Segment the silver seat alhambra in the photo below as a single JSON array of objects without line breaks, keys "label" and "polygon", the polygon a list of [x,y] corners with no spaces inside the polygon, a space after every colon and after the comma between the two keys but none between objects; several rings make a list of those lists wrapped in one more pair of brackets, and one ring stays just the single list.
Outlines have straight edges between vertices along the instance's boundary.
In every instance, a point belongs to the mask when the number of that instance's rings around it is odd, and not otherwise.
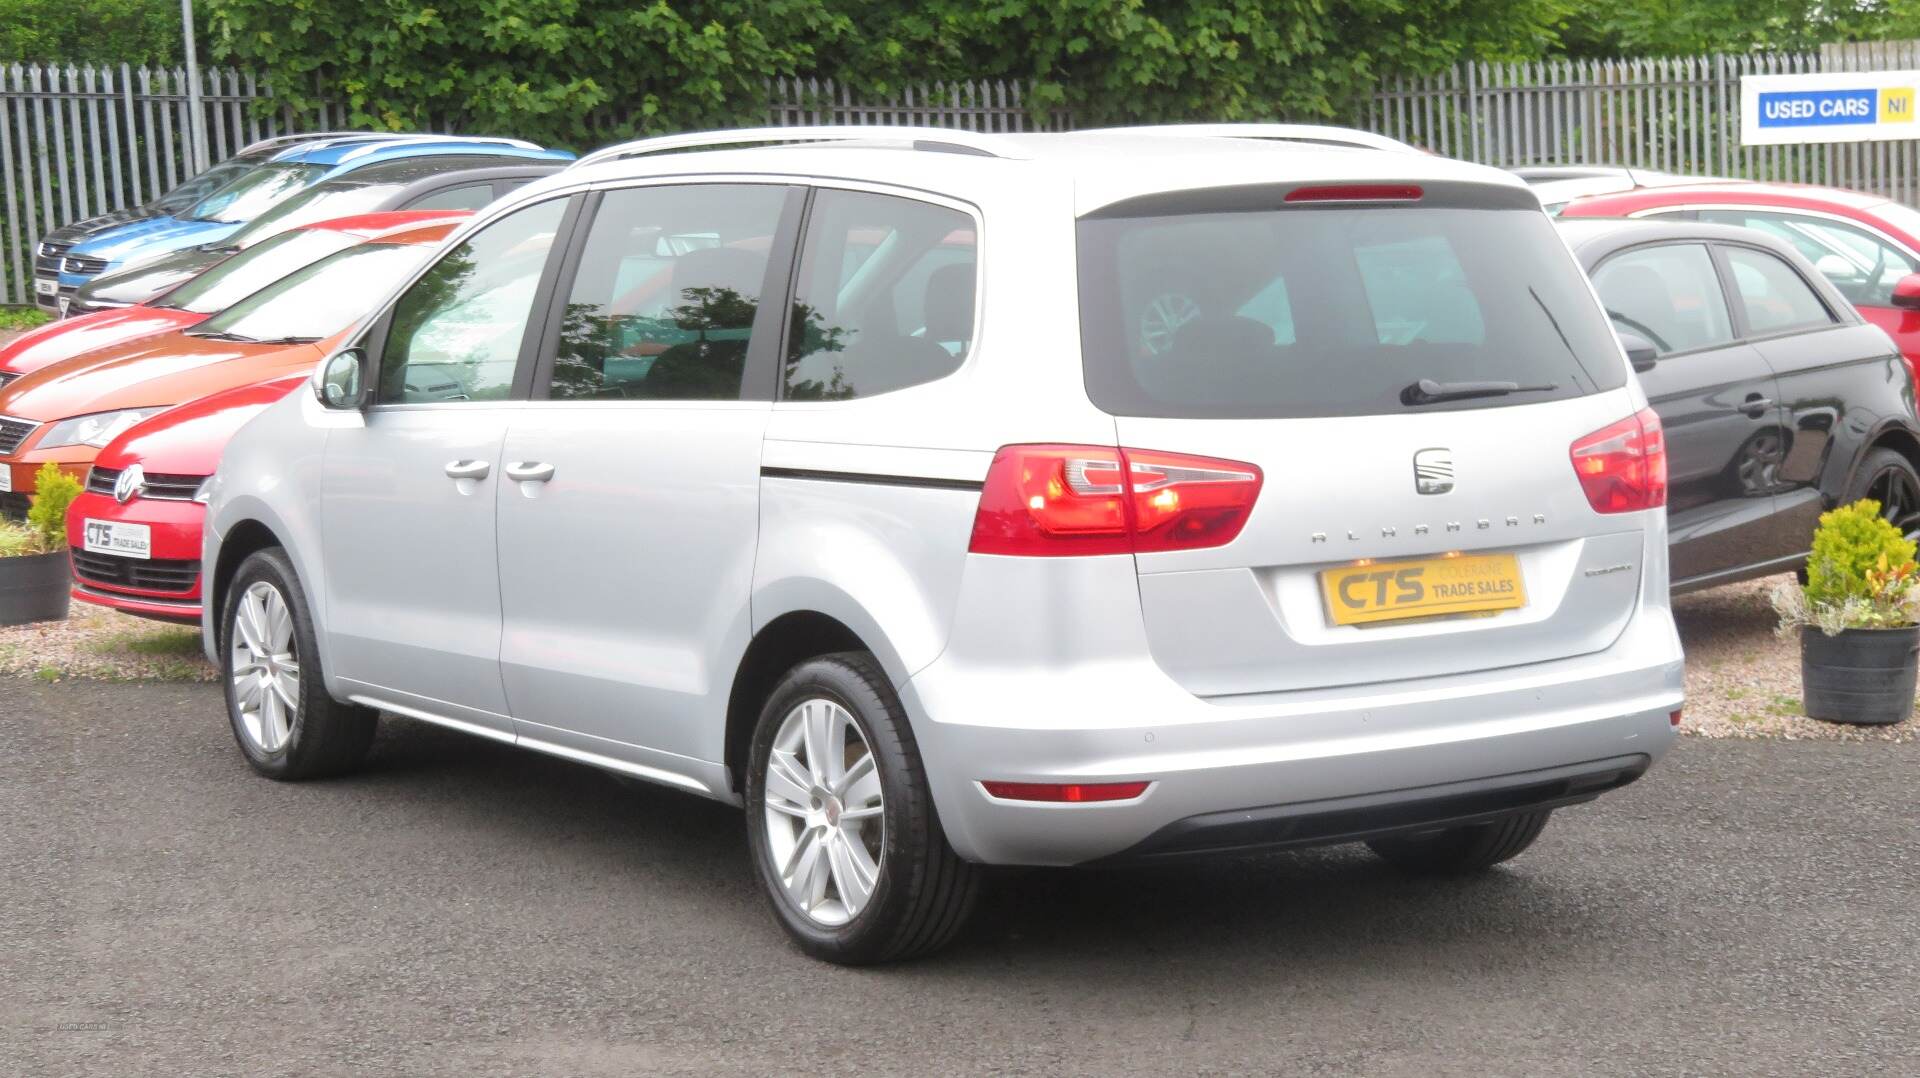
[{"label": "silver seat alhambra", "polygon": [[654,139],[604,150],[480,212],[298,392],[252,421],[227,449],[208,507],[206,632],[239,746],[253,768],[279,780],[339,774],[362,761],[382,711],[555,755],[744,807],[752,859],[779,921],[807,953],[843,963],[900,959],[942,946],[966,921],[984,865],[1127,864],[1359,840],[1407,871],[1476,871],[1518,855],[1558,809],[1634,781],[1671,745],[1682,699],[1681,651],[1668,608],[1663,435],[1589,286],[1532,194],[1508,174],[1424,155],[1272,139],[1140,131],[995,136],[900,128],[776,129]]}]

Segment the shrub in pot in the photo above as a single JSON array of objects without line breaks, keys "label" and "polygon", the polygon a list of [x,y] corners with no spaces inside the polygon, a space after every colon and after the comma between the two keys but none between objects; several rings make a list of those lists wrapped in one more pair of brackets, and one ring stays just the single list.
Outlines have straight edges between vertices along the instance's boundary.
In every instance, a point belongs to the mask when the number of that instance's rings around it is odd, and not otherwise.
[{"label": "shrub in pot", "polygon": [[71,582],[66,523],[67,509],[81,491],[80,483],[49,462],[36,474],[36,491],[26,524],[0,521],[0,626],[66,618],[68,612]]},{"label": "shrub in pot", "polygon": [[1912,714],[1920,655],[1920,567],[1915,564],[1916,545],[1882,517],[1880,504],[1868,498],[1823,514],[1814,538],[1805,584],[1782,585],[1772,595],[1782,634],[1799,631],[1802,648],[1803,709],[1809,717],[1835,722],[1873,724],[1897,723]]}]

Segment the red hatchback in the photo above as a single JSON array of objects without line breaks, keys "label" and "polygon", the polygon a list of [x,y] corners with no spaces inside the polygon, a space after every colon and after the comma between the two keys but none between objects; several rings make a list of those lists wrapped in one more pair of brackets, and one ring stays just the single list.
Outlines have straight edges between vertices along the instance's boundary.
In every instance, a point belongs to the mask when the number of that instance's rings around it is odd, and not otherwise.
[{"label": "red hatchback", "polygon": [[375,213],[324,221],[286,231],[232,256],[147,303],[60,320],[30,331],[0,349],[0,386],[22,375],[87,352],[189,328],[320,259],[361,242],[380,239],[433,221],[463,218],[467,211],[420,210]]},{"label": "red hatchback", "polygon": [[1648,188],[1575,200],[1562,209],[1562,217],[1623,217],[1676,218],[1752,227],[1775,236],[1797,248],[1867,319],[1887,332],[1895,341],[1910,367],[1920,379],[1920,211],[1875,195],[1841,189],[1812,186],[1742,182],[1708,182],[1691,185]]},{"label": "red hatchback", "polygon": [[297,375],[228,390],[173,408],[126,431],[102,450],[89,473],[86,490],[69,509],[68,526],[74,576],[74,598],[159,620],[198,624],[201,612],[199,561],[201,554],[204,484],[214,472],[227,442],[249,419],[307,382],[307,375]]}]

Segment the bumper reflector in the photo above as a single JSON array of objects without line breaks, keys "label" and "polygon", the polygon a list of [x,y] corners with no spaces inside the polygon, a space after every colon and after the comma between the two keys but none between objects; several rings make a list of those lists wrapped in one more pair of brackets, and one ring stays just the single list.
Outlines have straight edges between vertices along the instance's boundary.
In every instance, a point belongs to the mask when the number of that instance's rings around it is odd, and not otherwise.
[{"label": "bumper reflector", "polygon": [[1145,781],[1095,784],[1060,784],[984,781],[982,785],[991,796],[1005,800],[1064,803],[1104,802],[1130,800],[1143,794],[1151,783]]}]

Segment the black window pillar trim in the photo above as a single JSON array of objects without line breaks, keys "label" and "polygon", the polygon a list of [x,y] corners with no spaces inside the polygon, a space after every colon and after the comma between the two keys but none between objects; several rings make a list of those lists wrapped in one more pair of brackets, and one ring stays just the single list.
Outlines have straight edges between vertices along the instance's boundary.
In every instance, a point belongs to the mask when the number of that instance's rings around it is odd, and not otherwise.
[{"label": "black window pillar trim", "polygon": [[801,252],[815,197],[814,187],[797,185],[790,188],[772,246],[762,301],[756,312],[743,379],[742,399],[758,401],[775,401],[784,396],[784,370],[792,327],[792,318]]},{"label": "black window pillar trim", "polygon": [[597,190],[574,195],[561,222],[554,252],[550,252],[531,310],[528,329],[516,369],[512,400],[544,399],[548,393],[566,303],[592,221],[602,197]]}]

